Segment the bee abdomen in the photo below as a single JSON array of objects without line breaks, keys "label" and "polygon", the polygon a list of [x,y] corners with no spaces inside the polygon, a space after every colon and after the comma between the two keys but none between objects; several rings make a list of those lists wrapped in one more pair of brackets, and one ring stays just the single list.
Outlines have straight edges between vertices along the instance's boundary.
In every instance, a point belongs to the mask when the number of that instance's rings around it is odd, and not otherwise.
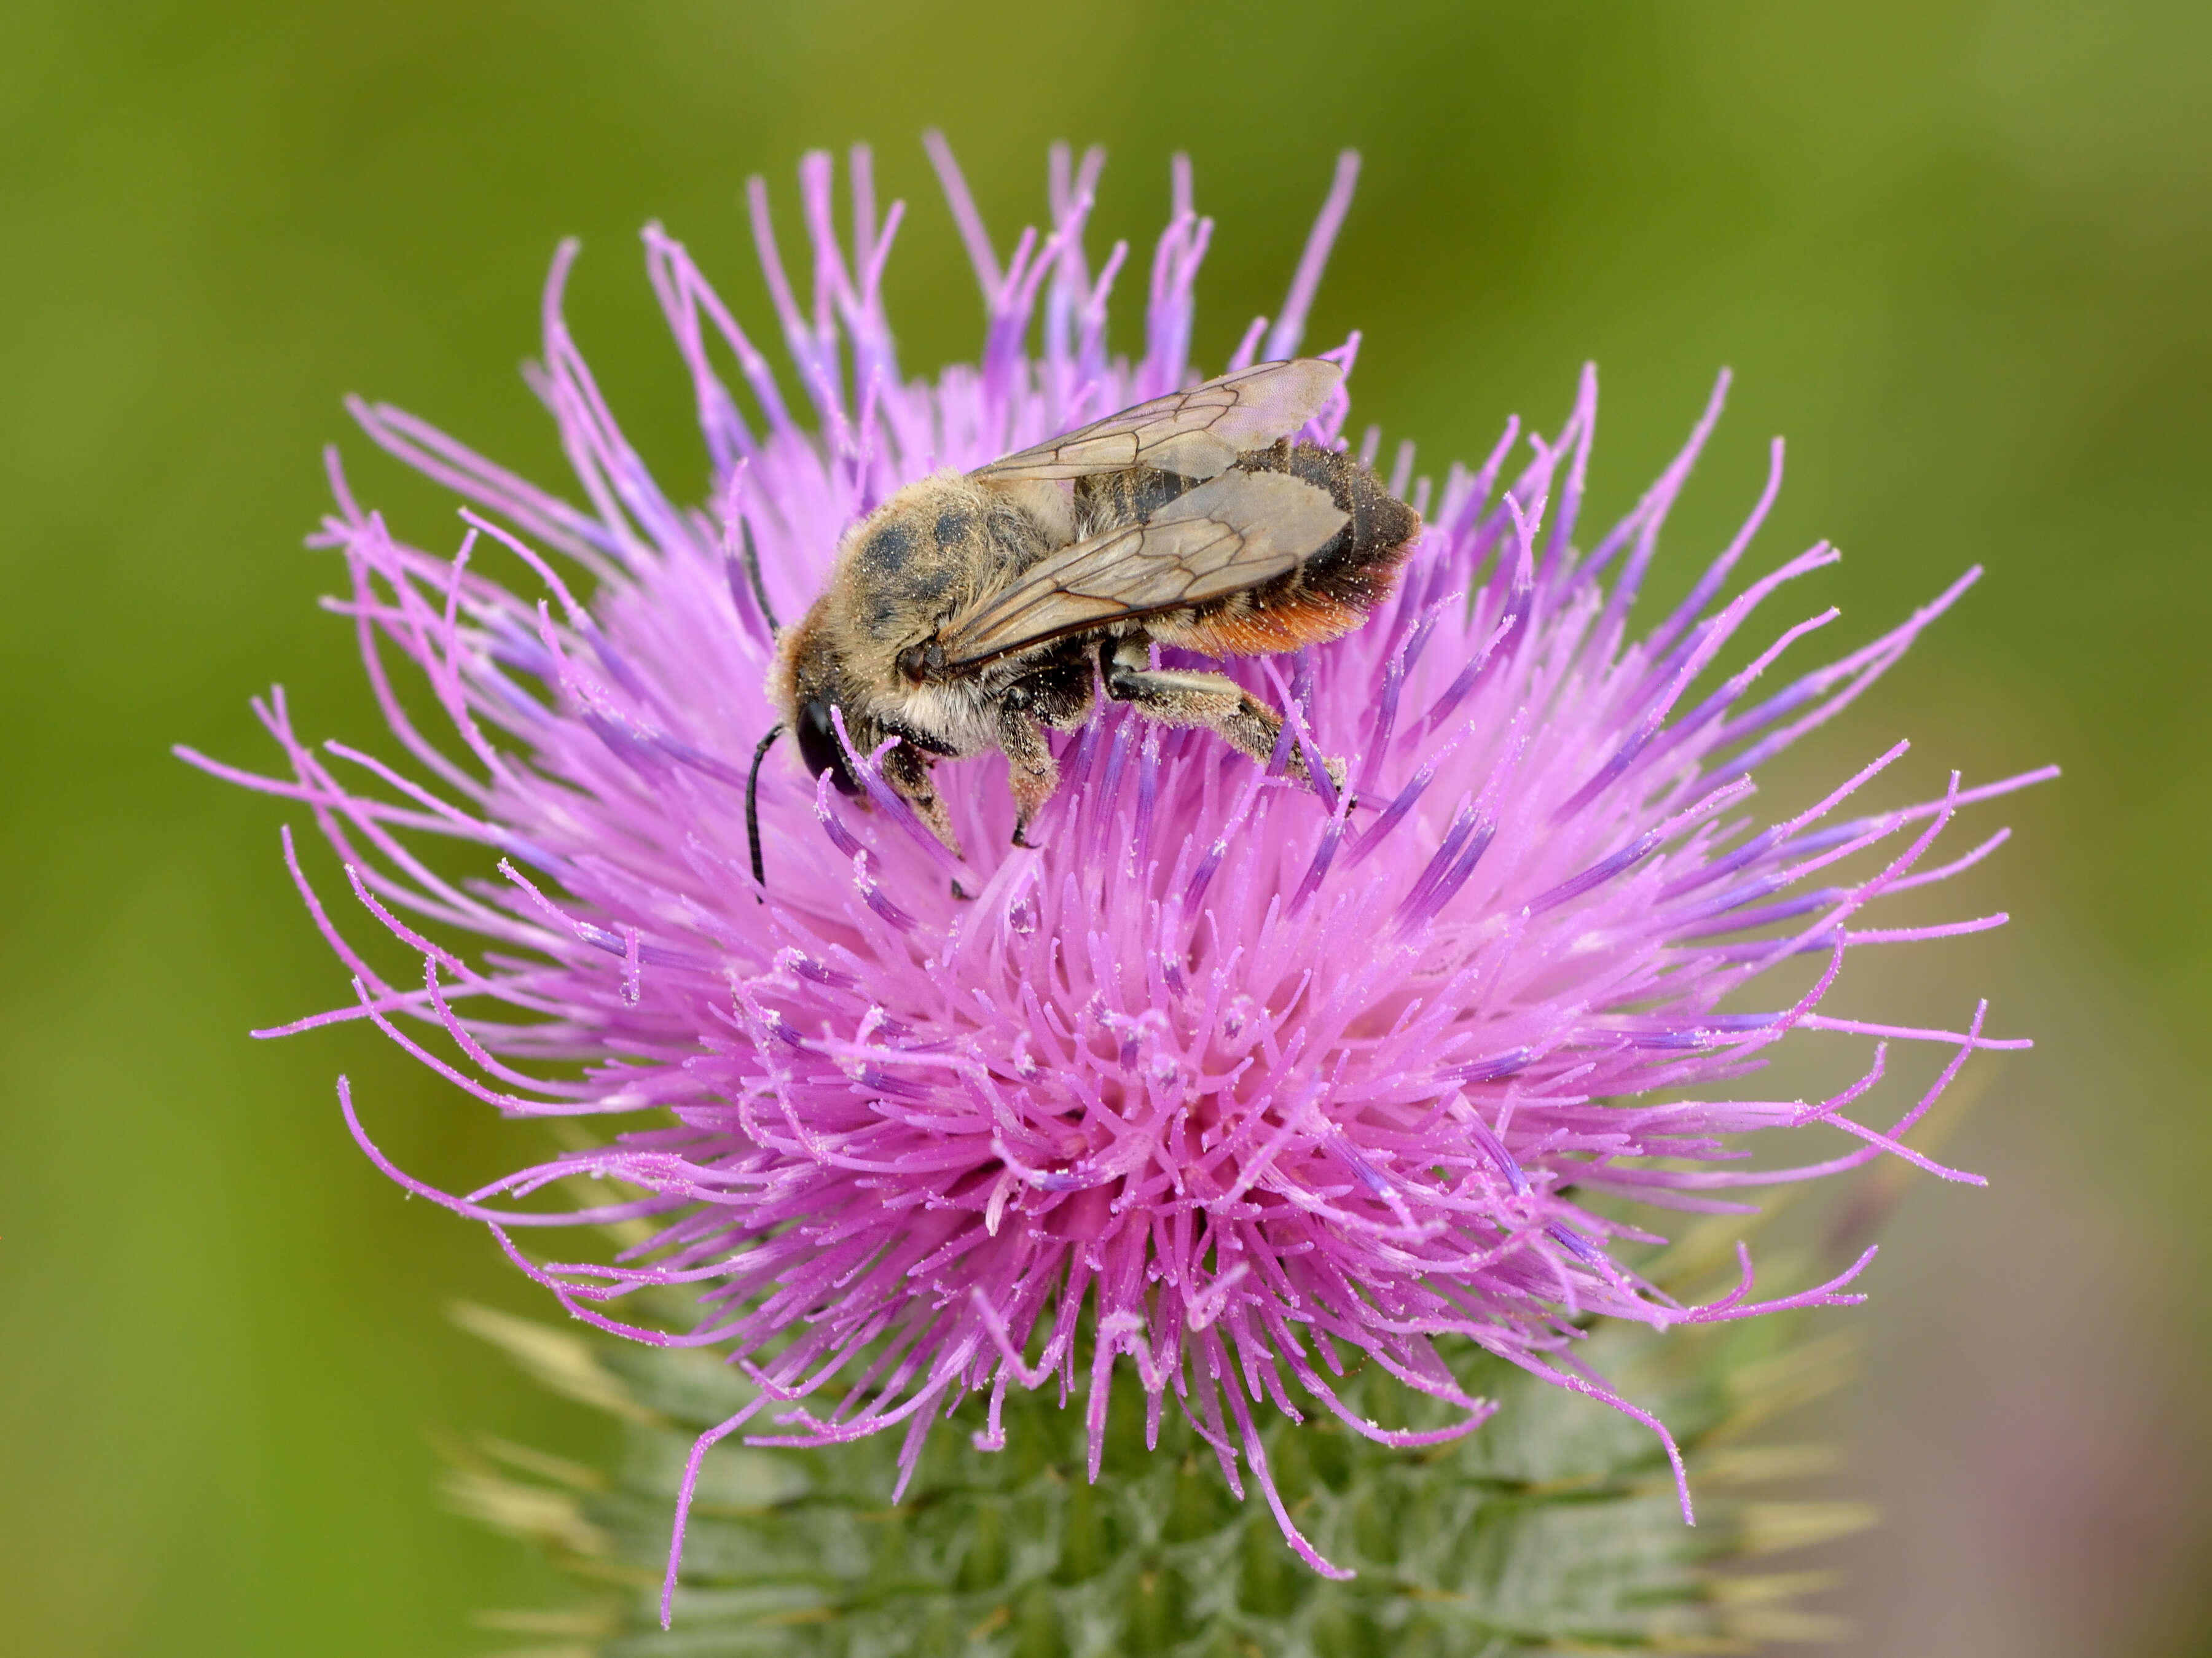
[{"label": "bee abdomen", "polygon": [[[1322,489],[1350,522],[1284,575],[1207,603],[1151,616],[1144,629],[1161,641],[1212,655],[1267,654],[1338,637],[1359,626],[1395,587],[1398,568],[1421,527],[1419,516],[1350,455],[1313,445],[1282,442],[1239,456],[1237,470],[1285,473]],[[1148,467],[1085,477],[1074,486],[1079,533],[1091,535],[1141,522],[1197,486],[1198,481]]]},{"label": "bee abdomen", "polygon": [[1281,471],[1323,489],[1350,520],[1334,537],[1282,576],[1189,612],[1180,628],[1154,629],[1164,640],[1213,654],[1235,655],[1280,652],[1340,637],[1358,627],[1395,587],[1399,568],[1421,526],[1419,515],[1389,493],[1372,473],[1347,454],[1313,446],[1284,443],[1243,455],[1236,465],[1246,471]]},{"label": "bee abdomen", "polygon": [[1074,499],[1079,537],[1087,537],[1124,526],[1144,523],[1162,508],[1197,486],[1199,480],[1149,467],[1139,467],[1087,476],[1074,482]]},{"label": "bee abdomen", "polygon": [[1351,454],[1307,444],[1292,446],[1285,442],[1245,454],[1236,463],[1241,471],[1284,472],[1325,489],[1351,521],[1330,541],[1302,562],[1294,573],[1259,591],[1263,598],[1279,586],[1294,586],[1316,598],[1356,606],[1362,614],[1391,592],[1399,564],[1420,528],[1420,519],[1412,507],[1395,497]]}]

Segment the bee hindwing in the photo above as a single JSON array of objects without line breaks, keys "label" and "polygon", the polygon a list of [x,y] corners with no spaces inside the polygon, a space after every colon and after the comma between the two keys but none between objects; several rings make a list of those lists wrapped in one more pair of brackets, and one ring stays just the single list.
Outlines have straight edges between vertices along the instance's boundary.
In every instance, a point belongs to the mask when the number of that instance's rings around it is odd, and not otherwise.
[{"label": "bee hindwing", "polygon": [[1162,507],[1143,524],[1112,530],[1050,554],[1010,587],[946,624],[939,637],[951,669],[968,669],[1063,635],[1224,598],[1280,577],[1331,540],[1349,520],[1322,489],[1282,473],[1238,471],[1205,483]]},{"label": "bee hindwing", "polygon": [[1289,435],[1313,417],[1342,380],[1342,367],[1324,359],[1302,359],[1261,364],[1126,410],[977,470],[972,476],[981,479],[1066,480],[1145,465],[1197,480],[1212,478],[1226,470],[1240,454]]}]

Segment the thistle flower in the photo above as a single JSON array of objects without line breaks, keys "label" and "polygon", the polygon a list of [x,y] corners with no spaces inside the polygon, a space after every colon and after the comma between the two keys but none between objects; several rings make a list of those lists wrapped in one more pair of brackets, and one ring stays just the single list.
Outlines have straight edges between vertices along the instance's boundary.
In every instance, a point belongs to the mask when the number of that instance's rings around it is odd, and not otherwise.
[{"label": "thistle flower", "polygon": [[[364,1017],[443,1076],[511,1117],[617,1117],[620,1132],[455,1198],[394,1168],[339,1094],[362,1147],[394,1180],[477,1220],[576,1318],[647,1343],[719,1351],[758,1391],[696,1445],[679,1499],[670,1585],[700,1460],[723,1436],[787,1447],[902,1430],[904,1470],[953,1403],[988,1396],[979,1448],[997,1446],[1009,1388],[1084,1394],[1095,1479],[1110,1389],[1134,1380],[1153,1435],[1172,1399],[1239,1493],[1249,1477],[1301,1556],[1330,1575],[1275,1492],[1255,1412],[1325,1410],[1387,1443],[1425,1444],[1478,1428],[1494,1406],[1462,1389],[1445,1357],[1465,1342],[1649,1424],[1681,1471],[1668,1432],[1575,1357],[1595,1320],[1668,1326],[1841,1302],[1866,1260],[1817,1289],[1756,1302],[1751,1278],[1711,1305],[1684,1305],[1640,1278],[1620,1248],[1654,1242],[1644,1210],[1729,1211],[1731,1189],[1820,1178],[1887,1154],[1960,1181],[1901,1140],[1975,1049],[2026,1046],[1964,1029],[1876,1027],[1820,1011],[1850,952],[1994,927],[2001,914],[1928,927],[1869,926],[1868,905],[1979,861],[2004,835],[1932,865],[1955,813],[2042,772],[1871,815],[1845,815],[1901,744],[1802,811],[1762,818],[1750,806],[1755,768],[1844,708],[1973,582],[1972,570],[1894,630],[1771,691],[1753,689],[1833,609],[1797,622],[1718,683],[1713,666],[1766,600],[1838,557],[1820,544],[1724,597],[1778,488],[1781,458],[1744,526],[1672,613],[1636,631],[1629,615],[1671,507],[1720,410],[1725,376],[1680,455],[1627,515],[1587,545],[1577,538],[1597,398],[1590,372],[1555,436],[1506,429],[1482,465],[1417,480],[1405,445],[1390,480],[1428,521],[1395,598],[1341,641],[1231,670],[1290,714],[1273,766],[1108,708],[1063,745],[1061,790],[1021,851],[998,756],[939,772],[968,863],[957,863],[881,780],[878,754],[847,754],[866,799],[848,803],[784,755],[757,779],[768,880],[756,884],[745,835],[747,760],[770,722],[771,619],[805,607],[845,527],[929,470],[968,467],[1199,377],[1188,358],[1194,279],[1212,233],[1177,161],[1172,216],[1152,255],[1142,355],[1109,354],[1106,301],[1127,246],[1092,271],[1082,237],[1103,157],[1053,152],[1049,234],[1025,232],[1003,263],[947,150],[930,147],[983,292],[988,328],[980,361],[908,380],[896,360],[882,282],[902,203],[878,217],[866,149],[852,153],[850,250],[836,232],[829,156],[799,167],[813,283],[802,305],[755,179],[751,222],[804,412],[678,242],[648,227],[647,270],[693,382],[713,482],[703,507],[672,502],[625,443],[561,317],[573,245],[554,262],[533,386],[553,412],[586,506],[550,495],[389,404],[353,405],[371,438],[465,498],[466,533],[450,559],[400,542],[330,464],[337,506],[313,542],[343,553],[363,664],[412,769],[296,736],[281,691],[257,706],[291,768],[279,780],[188,759],[311,809],[362,908],[424,963],[421,986],[390,982],[346,941],[284,844],[301,897],[354,977],[355,1005],[283,1029]],[[1279,316],[1255,321],[1227,367],[1293,354],[1357,173],[1346,155]],[[1733,1097],[1784,1039],[1869,1044],[1860,1079],[1825,1101]],[[1346,1408],[1338,1380],[1363,1362],[1457,1410],[1449,1430],[1394,1433]],[[1862,1120],[1892,1040],[1950,1050],[1936,1084],[1884,1128]],[[611,1264],[533,1260],[516,1228],[623,1223],[641,1236]],[[1756,1174],[1735,1165],[1741,1135],[1819,1125],[1856,1139],[1842,1154]],[[623,1321],[610,1305],[665,1285],[696,1295],[696,1327],[678,1334]],[[392,648],[415,665],[453,729],[434,740],[403,708],[383,659]],[[1350,787],[1307,792],[1285,777],[1290,745],[1349,760]],[[576,1175],[617,1183],[613,1200],[563,1211],[512,1206]],[[498,872],[456,880],[420,851],[423,835],[473,842]],[[1761,996],[1762,975],[1805,955],[1819,964],[1809,990]],[[1342,393],[1304,435],[1341,442]],[[750,418],[715,364],[726,354],[751,398]],[[520,586],[485,572],[503,551]]]}]

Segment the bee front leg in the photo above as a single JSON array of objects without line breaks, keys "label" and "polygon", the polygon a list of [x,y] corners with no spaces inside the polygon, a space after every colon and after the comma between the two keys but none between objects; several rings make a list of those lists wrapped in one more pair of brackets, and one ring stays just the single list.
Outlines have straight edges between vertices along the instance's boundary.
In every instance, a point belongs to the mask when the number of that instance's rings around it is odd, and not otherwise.
[{"label": "bee front leg", "polygon": [[934,786],[929,758],[911,742],[902,740],[890,750],[883,761],[882,775],[893,790],[913,808],[919,818],[956,858],[964,858],[943,800]]},{"label": "bee front leg", "polygon": [[[1132,704],[1141,715],[1168,726],[1207,728],[1265,767],[1271,762],[1283,727],[1283,715],[1224,676],[1216,672],[1151,669],[1147,647],[1140,639],[1118,641],[1103,663],[1105,688],[1110,699]],[[1311,782],[1301,750],[1294,744],[1288,757],[1287,774],[1296,780]],[[1323,762],[1333,782],[1341,788],[1346,774],[1342,761],[1326,758]]]},{"label": "bee front leg", "polygon": [[1000,745],[1009,760],[1011,786],[1016,806],[1016,823],[1012,843],[1018,847],[1032,845],[1025,835],[1031,823],[1056,791],[1059,779],[1057,764],[1043,736],[1043,727],[1019,685],[1009,689],[999,707]]}]

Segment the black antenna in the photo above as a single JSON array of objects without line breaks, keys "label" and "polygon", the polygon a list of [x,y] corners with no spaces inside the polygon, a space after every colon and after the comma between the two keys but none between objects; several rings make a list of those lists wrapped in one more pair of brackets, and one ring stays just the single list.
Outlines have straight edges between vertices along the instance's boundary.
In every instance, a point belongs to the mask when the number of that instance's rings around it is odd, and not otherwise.
[{"label": "black antenna", "polygon": [[[769,601],[757,552],[748,521],[740,515],[738,520],[742,548],[742,561],[752,593],[773,634],[781,632],[781,628]],[[768,740],[773,740],[774,732]]]},{"label": "black antenna", "polygon": [[[765,890],[764,866],[757,812],[757,782],[761,768],[770,748],[783,732],[784,726],[779,723],[771,727],[757,746],[748,778],[745,794],[745,811],[751,871],[757,886]],[[757,902],[764,902],[764,897],[757,892]]]}]

